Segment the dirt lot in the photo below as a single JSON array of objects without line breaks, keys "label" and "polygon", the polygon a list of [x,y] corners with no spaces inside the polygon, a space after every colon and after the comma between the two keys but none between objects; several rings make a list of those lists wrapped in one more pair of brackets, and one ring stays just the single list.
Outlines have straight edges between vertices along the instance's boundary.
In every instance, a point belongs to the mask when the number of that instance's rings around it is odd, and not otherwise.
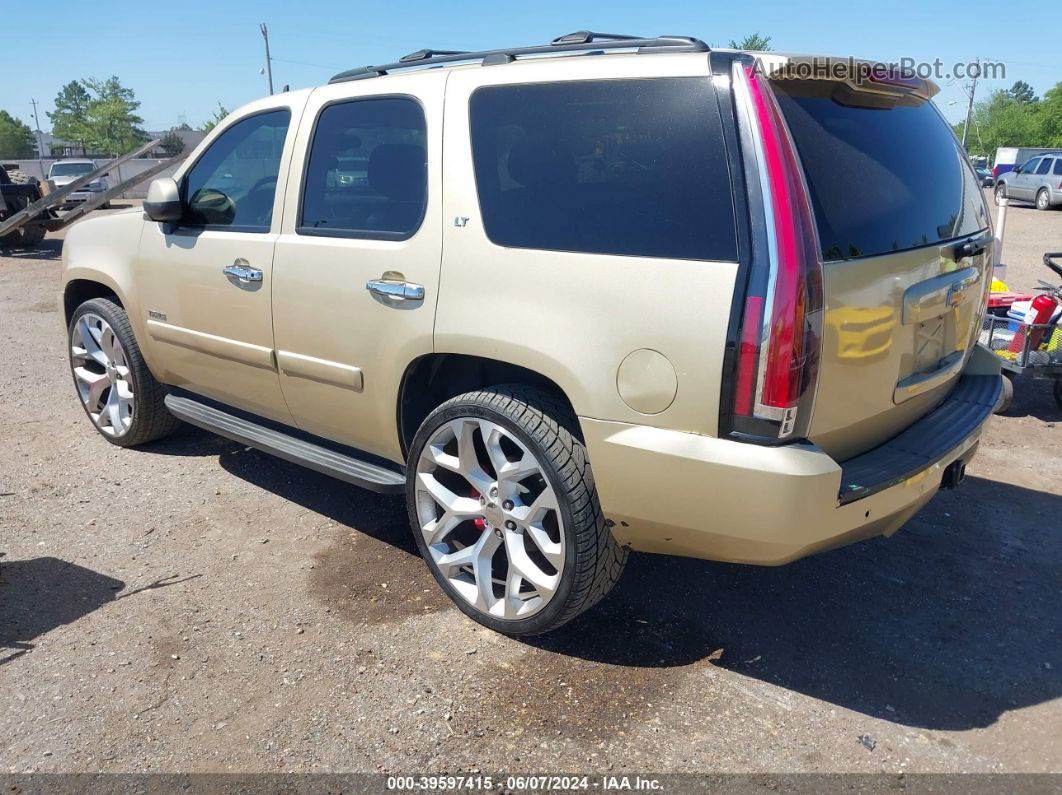
[{"label": "dirt lot", "polygon": [[[71,386],[55,299],[61,241],[50,239],[43,250],[0,259],[0,429],[0,561],[0,771],[643,771],[1062,771],[1062,579],[1062,416],[1044,383],[1021,383],[1011,415],[994,420],[962,489],[940,495],[900,533],[771,570],[634,554],[620,587],[600,606],[547,639],[520,642],[479,629],[441,596],[415,551],[400,501],[370,494],[190,428],[136,452],[115,449],[90,430]],[[1006,255],[1014,288],[1032,287],[1044,248],[1062,249],[1062,215],[1018,207],[1010,214]]]}]

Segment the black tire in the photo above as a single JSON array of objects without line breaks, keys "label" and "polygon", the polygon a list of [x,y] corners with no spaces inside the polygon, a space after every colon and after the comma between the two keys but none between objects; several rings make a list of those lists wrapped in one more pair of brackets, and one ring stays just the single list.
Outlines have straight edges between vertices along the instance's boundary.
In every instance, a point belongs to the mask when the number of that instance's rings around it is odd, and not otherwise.
[{"label": "black tire", "polygon": [[35,224],[27,224],[20,229],[21,235],[21,245],[27,247],[31,247],[39,245],[44,240],[46,233],[46,229],[42,226]]},{"label": "black tire", "polygon": [[[72,377],[75,364],[70,354],[71,344],[75,324],[84,315],[91,312],[107,322],[121,343],[129,370],[133,388],[133,402],[132,421],[128,429],[120,435],[105,434],[93,421],[93,427],[109,442],[121,447],[132,447],[162,438],[172,433],[181,423],[164,406],[165,389],[154,377],[144,361],[125,310],[114,301],[106,298],[95,298],[81,304],[74,312],[68,328],[68,354]],[[89,411],[82,401],[82,406],[91,422]]]},{"label": "black tire", "polygon": [[[620,579],[629,552],[615,540],[602,514],[587,453],[579,435],[577,419],[562,401],[548,392],[519,385],[502,385],[460,395],[437,407],[423,422],[412,443],[408,459],[406,492],[410,521],[419,551],[439,585],[467,616],[495,631],[514,636],[540,635],[560,627],[600,601]],[[525,619],[500,619],[481,612],[459,595],[432,561],[418,521],[415,487],[417,465],[425,445],[439,427],[462,416],[491,420],[513,434],[541,462],[558,500],[563,520],[566,548],[574,553],[566,555],[558,588],[551,600],[538,612]]]},{"label": "black tire", "polygon": [[1004,371],[1002,381],[1002,390],[999,402],[997,406],[994,410],[995,414],[1000,415],[1005,414],[1009,409],[1012,403],[1014,395],[1014,386],[1013,377],[1008,373]]},{"label": "black tire", "polygon": [[1053,378],[1053,396],[1059,409],[1062,409],[1062,378]]}]

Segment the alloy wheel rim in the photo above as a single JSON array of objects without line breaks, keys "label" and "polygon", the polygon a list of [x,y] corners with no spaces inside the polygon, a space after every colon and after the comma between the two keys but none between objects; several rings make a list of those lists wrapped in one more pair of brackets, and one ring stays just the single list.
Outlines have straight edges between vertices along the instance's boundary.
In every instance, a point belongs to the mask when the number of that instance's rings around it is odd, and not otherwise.
[{"label": "alloy wheel rim", "polygon": [[566,555],[563,521],[557,496],[541,463],[529,449],[503,426],[485,419],[465,417],[450,421],[434,431],[417,462],[415,497],[418,524],[432,564],[464,601],[487,616],[502,619],[525,619],[541,611],[558,592]]},{"label": "alloy wheel rim", "polygon": [[86,313],[76,320],[71,336],[70,348],[73,373],[79,396],[89,415],[100,431],[109,436],[120,437],[128,431],[133,421],[134,394],[130,370],[123,346],[107,321],[95,313]]},{"label": "alloy wheel rim", "polygon": [[1047,206],[1047,198],[1046,193],[1041,191],[1037,197],[1037,204],[1040,209],[1045,209]]}]

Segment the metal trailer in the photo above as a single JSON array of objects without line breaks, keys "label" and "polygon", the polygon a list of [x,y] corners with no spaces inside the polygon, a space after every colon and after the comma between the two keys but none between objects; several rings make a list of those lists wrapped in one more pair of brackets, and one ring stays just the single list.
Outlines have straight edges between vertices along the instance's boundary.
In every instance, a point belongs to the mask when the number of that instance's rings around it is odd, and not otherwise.
[{"label": "metal trailer", "polygon": [[119,183],[62,215],[57,215],[55,210],[64,203],[64,199],[70,194],[107,173],[115,170],[123,164],[146,153],[160,143],[160,139],[156,139],[89,173],[21,207],[0,206],[0,245],[16,231],[25,227],[34,227],[36,233],[26,239],[33,241],[27,245],[39,243],[44,231],[57,231],[71,224],[125,191],[165,170],[183,162],[189,153],[185,152],[161,162],[142,172]]},{"label": "metal trailer", "polygon": [[[985,317],[979,341],[999,357],[1002,370],[1009,380],[1026,374],[1036,379],[1051,380],[1053,396],[1058,406],[1062,409],[1062,324],[1056,323],[1027,324],[1013,318],[989,315]],[[1049,268],[1062,276],[1062,267],[1053,263],[1052,259],[1062,257],[1062,252],[1044,254],[1043,262]],[[1049,291],[1058,296],[1062,293],[1062,288],[1041,281],[1040,289]]]}]

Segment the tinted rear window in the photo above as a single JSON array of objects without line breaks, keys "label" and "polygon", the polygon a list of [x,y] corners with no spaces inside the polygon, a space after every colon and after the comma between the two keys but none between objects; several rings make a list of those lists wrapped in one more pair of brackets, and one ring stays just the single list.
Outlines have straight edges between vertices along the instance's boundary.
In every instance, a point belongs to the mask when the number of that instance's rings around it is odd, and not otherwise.
[{"label": "tinted rear window", "polygon": [[804,166],[814,207],[823,256],[826,261],[868,256],[929,245],[973,233],[988,226],[988,210],[974,174],[948,126],[930,102],[911,99],[887,109],[842,105],[831,97],[834,85],[826,81],[777,81],[774,87]]},{"label": "tinted rear window", "polygon": [[604,80],[487,87],[476,90],[470,101],[472,145],[479,201],[487,235],[495,244],[512,247],[654,257],[717,260],[736,260],[734,211],[720,121],[712,87],[706,78],[663,78],[638,80]]}]

